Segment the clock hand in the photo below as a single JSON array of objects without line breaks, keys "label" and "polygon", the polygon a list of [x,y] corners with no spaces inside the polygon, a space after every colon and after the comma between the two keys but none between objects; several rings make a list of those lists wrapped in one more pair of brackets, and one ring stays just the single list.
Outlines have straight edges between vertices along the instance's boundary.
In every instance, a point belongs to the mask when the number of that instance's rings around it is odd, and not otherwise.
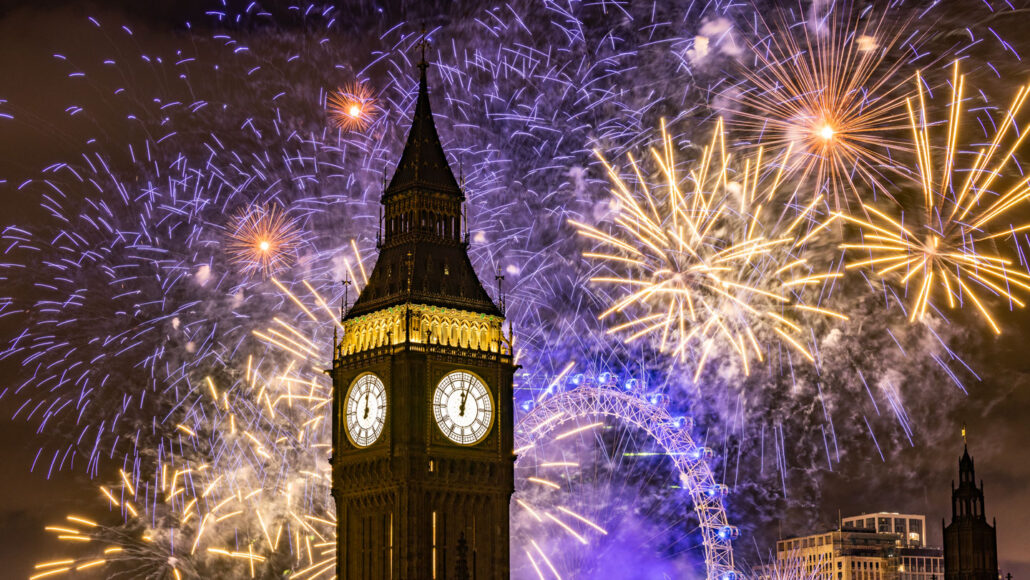
[{"label": "clock hand", "polygon": [[365,405],[364,410],[363,419],[367,419],[369,412],[369,397],[370,393],[366,392]]},{"label": "clock hand", "polygon": [[459,410],[459,416],[464,416],[464,411],[466,406],[466,402],[469,392],[469,388],[466,388],[462,396],[462,399]]}]

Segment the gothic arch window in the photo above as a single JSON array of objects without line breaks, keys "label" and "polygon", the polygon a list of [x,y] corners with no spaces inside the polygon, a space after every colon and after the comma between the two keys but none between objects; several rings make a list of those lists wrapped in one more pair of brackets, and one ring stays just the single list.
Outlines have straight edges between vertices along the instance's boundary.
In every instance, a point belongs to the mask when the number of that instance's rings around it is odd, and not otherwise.
[{"label": "gothic arch window", "polygon": [[442,338],[439,333],[439,325],[438,320],[434,319],[431,325],[431,336],[434,337],[437,343],[445,343],[441,338]]},{"label": "gothic arch window", "polygon": [[456,347],[459,343],[459,328],[457,323],[452,323],[451,328],[451,345]]}]

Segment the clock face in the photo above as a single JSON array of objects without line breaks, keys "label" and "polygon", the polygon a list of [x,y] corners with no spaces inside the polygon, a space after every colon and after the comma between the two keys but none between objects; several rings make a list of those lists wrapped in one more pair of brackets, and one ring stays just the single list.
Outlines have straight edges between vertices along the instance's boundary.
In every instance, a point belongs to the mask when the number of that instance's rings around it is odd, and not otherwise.
[{"label": "clock face", "polygon": [[470,445],[480,442],[489,432],[493,416],[493,401],[485,384],[476,376],[466,371],[456,371],[445,376],[435,390],[433,400],[434,417],[441,431],[453,442],[464,445]]},{"label": "clock face", "polygon": [[360,376],[351,384],[346,396],[345,409],[346,431],[352,443],[359,447],[366,447],[374,443],[381,435],[385,422],[387,406],[385,385],[376,375],[368,373]]}]

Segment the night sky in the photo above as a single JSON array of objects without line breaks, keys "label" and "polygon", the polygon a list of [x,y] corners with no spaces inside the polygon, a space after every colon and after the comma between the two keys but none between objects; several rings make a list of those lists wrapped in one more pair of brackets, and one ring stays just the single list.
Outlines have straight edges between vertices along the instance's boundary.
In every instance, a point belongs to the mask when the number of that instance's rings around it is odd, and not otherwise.
[{"label": "night sky", "polygon": [[[360,2],[340,12],[339,23],[328,33],[281,6],[273,10],[278,25],[220,22],[209,14],[219,2],[65,2],[60,0],[23,2],[0,1],[0,194],[4,202],[0,226],[31,226],[45,216],[37,195],[19,187],[54,163],[78,160],[83,152],[110,152],[113,171],[125,176],[133,171],[124,146],[160,136],[161,105],[174,100],[211,102],[208,111],[222,106],[225,114],[203,117],[203,125],[191,126],[185,114],[171,121],[185,147],[209,134],[239,135],[249,148],[259,142],[243,128],[248,115],[268,115],[257,108],[278,92],[275,82],[292,91],[281,100],[281,114],[297,113],[283,124],[318,131],[320,90],[340,86],[392,44],[368,40],[398,24],[416,34],[421,24],[441,30],[435,43],[474,45],[481,40],[483,11],[473,2]],[[786,395],[782,381],[740,398],[732,388],[726,403],[686,405],[703,421],[735,415],[735,401],[745,400],[755,428],[712,428],[719,471],[736,491],[727,498],[731,519],[745,531],[737,546],[740,561],[757,562],[766,557],[778,534],[797,535],[831,528],[838,517],[879,510],[926,514],[929,544],[941,546],[941,518],[950,518],[950,488],[962,450],[961,427],[965,423],[977,477],[984,480],[987,516],[997,519],[1000,568],[1017,579],[1030,577],[1030,486],[1030,312],[997,309],[1005,332],[997,338],[971,317],[955,316],[949,341],[971,370],[960,371],[966,395],[942,373],[930,372],[920,361],[897,371],[913,433],[910,444],[886,408],[870,409],[866,395],[843,389],[833,397],[838,454],[827,466],[825,432],[810,422],[824,413],[806,393]],[[47,458],[31,470],[41,444],[52,451],[77,434],[73,417],[36,433],[39,421],[10,420],[24,401],[10,391],[30,379],[18,356],[0,360],[0,389],[8,388],[0,402],[0,453],[5,471],[0,499],[0,577],[22,578],[58,548],[42,528],[75,511],[101,518],[96,483],[116,477],[117,459],[100,463],[96,481],[86,476],[83,461],[47,476]],[[985,39],[963,55],[971,62],[991,62],[995,69],[966,64],[981,91],[1005,101],[1030,75],[1024,59],[1030,55],[1030,1],[951,1],[936,11],[952,30],[942,42],[961,37],[965,20]],[[489,77],[467,78],[468,88],[450,86],[438,77],[430,81],[441,87],[434,97],[445,146],[456,150],[463,136],[449,126],[464,121],[458,112],[478,91],[499,90]],[[541,220],[553,220],[551,186],[533,166],[553,164],[547,155],[509,154],[517,160],[500,170],[526,196],[536,191]],[[768,450],[740,440],[755,437],[761,423],[787,425],[786,474],[774,473]],[[383,103],[398,116],[404,112],[402,96],[414,87],[385,66],[367,73],[374,80],[394,83]],[[188,88],[160,65],[140,61],[140,54],[173,62],[182,46],[200,63],[191,70]],[[250,89],[245,63],[233,61],[232,47],[211,39],[223,33],[249,45],[253,60],[265,66]],[[653,126],[656,117],[690,105],[697,94],[683,89],[633,122]],[[396,158],[406,127],[385,129],[376,172]],[[0,316],[0,338],[4,344],[20,333],[32,316]],[[723,61],[681,77],[715,90]],[[311,62],[288,69],[278,58],[282,54],[321,51]],[[878,339],[869,343],[866,359],[899,360],[885,352],[893,347]],[[500,123],[488,131],[503,152],[505,139],[517,140],[516,132]],[[579,191],[571,170],[562,169],[553,191]],[[680,36],[693,37],[703,22],[682,17]],[[513,279],[514,295],[533,292],[535,278]],[[368,219],[346,226],[364,233],[366,243],[373,236],[374,220]],[[28,286],[3,278],[14,289],[0,294],[26,300]],[[491,196],[472,198],[474,210],[486,217]],[[108,71],[98,64],[114,55],[130,64]],[[489,255],[472,252],[481,277],[489,268]],[[872,443],[862,414],[869,414],[881,448]],[[364,196],[375,200],[375,175],[366,179]],[[477,149],[471,146],[461,157],[472,167]],[[157,120],[125,120],[143,110]],[[554,236],[574,236],[559,221]],[[129,97],[113,92],[120,86],[132,86]],[[537,262],[527,258],[520,268],[527,273]],[[117,34],[123,24],[133,31],[131,36]],[[75,70],[89,71],[83,78],[68,77]],[[705,115],[694,113],[683,117],[690,123]],[[103,22],[102,30],[89,23],[88,16]],[[331,48],[320,48],[322,38],[332,38]],[[611,106],[593,114],[619,114]],[[919,348],[898,364],[920,357]],[[562,96],[554,108],[575,102]],[[598,173],[585,187],[602,183]]]}]

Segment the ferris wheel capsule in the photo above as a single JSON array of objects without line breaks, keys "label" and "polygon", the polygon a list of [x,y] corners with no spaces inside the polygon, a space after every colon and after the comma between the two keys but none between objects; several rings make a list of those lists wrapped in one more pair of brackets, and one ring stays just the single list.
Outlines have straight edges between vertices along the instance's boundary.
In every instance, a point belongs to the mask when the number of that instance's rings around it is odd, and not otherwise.
[{"label": "ferris wheel capsule", "polygon": [[673,419],[673,425],[675,428],[690,431],[693,427],[693,419],[690,417],[682,416],[678,416]]},{"label": "ferris wheel capsule", "polygon": [[729,489],[726,485],[722,484],[714,484],[705,490],[706,494],[710,497],[725,497],[728,493]]},{"label": "ferris wheel capsule", "polygon": [[735,526],[730,525],[726,525],[719,529],[718,534],[718,538],[725,540],[736,540],[739,536],[739,529]]},{"label": "ferris wheel capsule", "polygon": [[714,453],[712,449],[708,447],[696,447],[687,454],[690,459],[697,460],[709,460],[714,457]]}]

